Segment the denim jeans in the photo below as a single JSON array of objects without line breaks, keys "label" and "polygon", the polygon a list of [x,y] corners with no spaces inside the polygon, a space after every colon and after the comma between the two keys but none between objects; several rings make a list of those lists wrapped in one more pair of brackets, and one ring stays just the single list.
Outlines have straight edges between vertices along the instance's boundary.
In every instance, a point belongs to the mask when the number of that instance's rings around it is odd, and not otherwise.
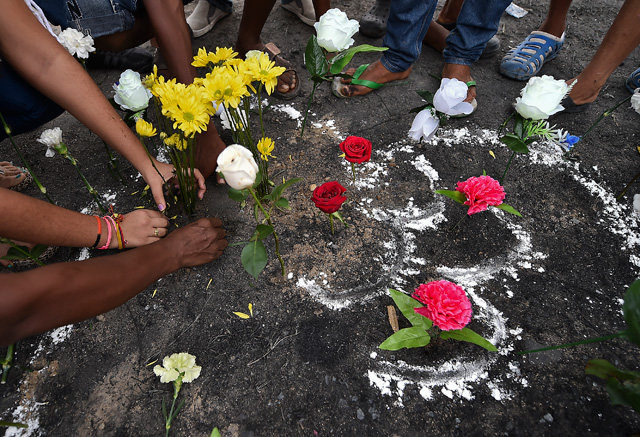
[{"label": "denim jeans", "polygon": [[381,63],[386,69],[392,72],[402,72],[407,70],[418,58],[420,54],[424,37],[430,24],[437,4],[437,0],[392,0],[387,25],[387,32],[382,44],[389,49],[383,53]]},{"label": "denim jeans", "polygon": [[72,27],[95,38],[120,32],[131,29],[135,22],[135,12],[143,5],[136,0],[34,0],[43,11],[50,22],[63,28]]},{"label": "denim jeans", "polygon": [[504,11],[510,4],[512,0],[466,0],[463,5],[458,18],[456,28],[451,32],[446,41],[446,47],[443,54],[446,63],[453,64],[469,65],[478,60],[488,42],[497,32],[501,16]]},{"label": "denim jeans", "polygon": [[232,12],[232,0],[207,0],[210,4],[212,6],[225,12]]},{"label": "denim jeans", "polygon": [[[423,40],[433,16],[437,4],[437,0],[392,0],[387,25],[387,33],[382,44],[390,49],[383,53],[381,61],[384,67],[393,72],[404,72],[419,58]],[[443,53],[446,62],[455,64],[470,65],[479,58],[487,42],[497,31],[501,15],[509,4],[511,0],[465,0],[457,21],[457,26],[447,39],[447,46]]]},{"label": "denim jeans", "polygon": [[[24,81],[6,61],[0,61],[0,112],[12,130],[12,136],[30,131],[55,118],[64,112],[62,108],[36,90]],[[0,129],[0,140],[7,137],[4,129]]]}]

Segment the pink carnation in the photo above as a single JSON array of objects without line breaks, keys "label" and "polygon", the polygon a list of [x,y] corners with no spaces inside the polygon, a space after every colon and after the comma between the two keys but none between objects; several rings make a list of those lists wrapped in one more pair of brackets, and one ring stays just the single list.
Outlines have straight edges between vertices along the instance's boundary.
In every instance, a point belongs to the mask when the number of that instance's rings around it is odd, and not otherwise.
[{"label": "pink carnation", "polygon": [[463,288],[451,282],[444,280],[430,282],[427,284],[421,284],[415,291],[412,297],[424,304],[426,307],[414,308],[415,312],[424,316],[431,320],[435,325],[444,331],[462,329],[470,322],[472,314],[471,304]]},{"label": "pink carnation", "polygon": [[488,206],[497,206],[501,204],[505,197],[504,189],[499,182],[488,176],[481,176],[479,177],[472,177],[464,182],[458,182],[456,190],[464,194],[468,200],[463,203],[469,206],[468,216],[486,210]]}]

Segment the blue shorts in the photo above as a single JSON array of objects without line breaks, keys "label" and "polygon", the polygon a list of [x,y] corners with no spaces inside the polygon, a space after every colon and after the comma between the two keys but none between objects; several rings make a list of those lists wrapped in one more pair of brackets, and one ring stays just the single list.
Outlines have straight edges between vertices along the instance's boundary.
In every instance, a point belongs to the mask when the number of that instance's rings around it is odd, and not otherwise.
[{"label": "blue shorts", "polygon": [[96,38],[132,29],[135,22],[135,13],[144,6],[136,0],[35,0],[51,23],[60,26],[64,29],[70,27]]},{"label": "blue shorts", "polygon": [[[1,61],[0,66],[0,112],[11,129],[13,134],[19,134],[33,130],[45,123],[52,120],[64,112],[62,108],[29,85],[20,77],[6,61]],[[0,140],[6,138],[5,130],[0,127]]]}]

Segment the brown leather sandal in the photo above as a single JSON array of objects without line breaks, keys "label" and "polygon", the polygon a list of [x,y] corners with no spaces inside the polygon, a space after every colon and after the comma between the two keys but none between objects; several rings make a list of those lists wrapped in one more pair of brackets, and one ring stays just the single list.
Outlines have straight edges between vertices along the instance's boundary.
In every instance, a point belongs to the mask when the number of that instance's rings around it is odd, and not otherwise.
[{"label": "brown leather sandal", "polygon": [[295,79],[296,86],[285,93],[280,92],[275,88],[272,94],[274,97],[284,100],[290,100],[296,97],[299,93],[301,89],[301,82],[297,73],[292,64],[281,56],[281,50],[273,43],[268,43],[264,45],[263,52],[268,54],[270,59],[278,66],[286,68],[284,74],[288,72],[293,72]]}]

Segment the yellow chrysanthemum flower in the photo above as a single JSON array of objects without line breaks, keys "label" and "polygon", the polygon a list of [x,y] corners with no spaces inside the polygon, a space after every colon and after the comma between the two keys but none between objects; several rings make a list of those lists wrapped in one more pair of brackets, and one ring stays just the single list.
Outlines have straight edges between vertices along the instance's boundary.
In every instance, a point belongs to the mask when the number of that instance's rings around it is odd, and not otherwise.
[{"label": "yellow chrysanthemum flower", "polygon": [[194,58],[192,65],[196,67],[205,67],[212,63],[214,67],[215,66],[220,66],[229,61],[234,59],[238,54],[230,48],[221,48],[217,47],[216,52],[207,52],[207,50],[203,48],[200,48],[197,55]]},{"label": "yellow chrysanthemum flower", "polygon": [[229,71],[221,70],[219,74],[213,74],[207,75],[203,81],[203,85],[206,93],[210,100],[223,103],[228,107],[237,108],[243,97],[249,95],[249,91],[245,85],[243,77],[229,73]]},{"label": "yellow chrysanthemum flower", "polygon": [[142,137],[152,137],[157,134],[156,130],[151,123],[148,122],[141,118],[136,121],[136,132]]},{"label": "yellow chrysanthemum flower", "polygon": [[177,83],[173,88],[172,92],[168,91],[161,99],[162,103],[162,112],[174,121],[173,127],[179,129],[184,132],[185,136],[190,137],[207,129],[210,116],[214,113],[211,101],[206,95],[203,88],[193,84],[187,86]]},{"label": "yellow chrysanthemum flower", "polygon": [[170,147],[174,147],[178,149],[179,150],[183,151],[187,148],[188,143],[186,139],[181,137],[179,134],[176,133],[166,138],[165,137],[164,142],[165,144]]},{"label": "yellow chrysanthemum flower", "polygon": [[157,81],[158,77],[157,69],[157,65],[154,64],[153,71],[153,72],[147,75],[143,81],[143,84],[147,89],[152,90],[154,83]]},{"label": "yellow chrysanthemum flower", "polygon": [[261,154],[261,159],[268,161],[268,157],[277,158],[271,154],[274,148],[274,142],[270,138],[266,137],[261,139],[260,139],[257,145],[258,150]]},{"label": "yellow chrysanthemum flower", "polygon": [[270,60],[267,54],[263,53],[250,58],[245,62],[247,69],[251,72],[253,80],[263,83],[268,94],[271,94],[277,84],[277,78],[286,71],[287,68],[275,66],[274,62]]}]

